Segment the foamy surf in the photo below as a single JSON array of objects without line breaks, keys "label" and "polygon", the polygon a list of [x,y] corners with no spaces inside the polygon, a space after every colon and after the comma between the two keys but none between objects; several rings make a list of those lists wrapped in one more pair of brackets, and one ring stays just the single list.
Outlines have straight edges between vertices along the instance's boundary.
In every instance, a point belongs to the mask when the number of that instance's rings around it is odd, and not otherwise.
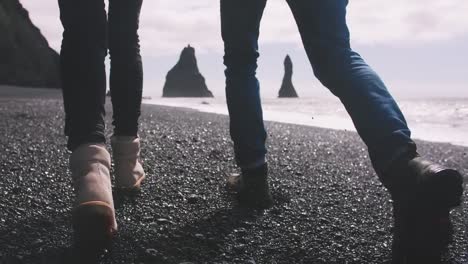
[{"label": "foamy surf", "polygon": [[[445,142],[457,145],[468,146],[468,98],[454,99],[409,99],[399,100],[400,107],[404,113],[412,133],[413,138],[436,142]],[[339,100],[332,98],[303,98],[289,99],[267,98],[262,99],[265,120],[272,121],[343,130],[355,131],[354,125]],[[154,98],[145,101],[144,103],[194,109],[199,111],[227,115],[228,113],[225,98]]]}]

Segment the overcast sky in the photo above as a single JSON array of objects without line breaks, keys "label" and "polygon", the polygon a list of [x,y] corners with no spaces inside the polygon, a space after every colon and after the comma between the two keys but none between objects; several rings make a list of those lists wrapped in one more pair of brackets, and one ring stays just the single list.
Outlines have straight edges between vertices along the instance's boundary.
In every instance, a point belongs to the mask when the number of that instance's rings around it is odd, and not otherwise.
[{"label": "overcast sky", "polygon": [[[352,45],[381,76],[387,84],[391,92],[397,97],[431,96],[468,97],[468,0],[351,0],[348,9],[348,22],[351,33]],[[145,0],[143,4],[140,31],[145,72],[145,95],[161,95],[166,73],[176,62],[182,48],[189,43],[196,48],[200,70],[207,80],[208,87],[214,92],[215,96],[224,96],[224,78],[222,60],[223,45],[220,35],[219,1],[215,0],[178,1],[170,0]],[[262,94],[268,97],[276,95],[281,83],[284,55],[290,54],[294,64],[294,72],[293,81],[299,94],[303,96],[329,96],[329,92],[317,82],[313,74],[302,46],[293,17],[284,0],[269,0],[261,26],[259,71],[258,76],[262,85]],[[41,30],[53,48],[59,51],[62,29],[59,19],[57,0],[20,0],[29,11],[33,21]]]}]

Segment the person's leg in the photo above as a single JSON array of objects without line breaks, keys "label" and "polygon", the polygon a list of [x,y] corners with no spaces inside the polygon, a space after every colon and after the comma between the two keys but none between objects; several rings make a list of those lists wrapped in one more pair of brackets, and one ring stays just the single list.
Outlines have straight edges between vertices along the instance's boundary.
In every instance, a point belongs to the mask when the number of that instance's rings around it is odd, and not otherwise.
[{"label": "person's leg", "polygon": [[260,22],[266,2],[266,0],[240,0],[236,1],[228,0],[221,0],[221,16],[222,36],[224,41],[225,53],[224,58],[226,81],[226,96],[230,119],[230,132],[234,145],[236,161],[240,168],[255,167],[264,163],[266,151],[265,145],[266,133],[263,122],[263,118],[259,90],[259,83],[256,77],[257,59],[259,55],[258,50],[258,42]]},{"label": "person's leg", "polygon": [[60,58],[60,63],[65,115],[65,133],[68,137],[68,149],[73,150],[83,143],[105,143],[104,131],[105,127],[104,119],[105,111],[104,107],[106,86],[106,78],[104,62],[107,52],[107,25],[104,1],[88,0],[79,1],[73,0],[59,0],[60,16],[64,30]]},{"label": "person's leg", "polygon": [[267,176],[268,176],[267,165],[265,160],[266,150],[265,144],[266,136],[263,120],[259,89],[259,83],[256,77],[258,50],[259,27],[266,0],[221,0],[221,19],[222,33],[225,49],[224,63],[226,67],[226,94],[230,120],[230,132],[234,145],[234,149],[237,165],[241,167],[242,173],[238,181],[234,185],[238,188],[239,200],[242,205],[253,207],[268,207],[272,205],[272,200],[268,185]]},{"label": "person's leg", "polygon": [[106,78],[104,62],[107,51],[107,23],[104,0],[59,0],[60,16],[64,29],[62,47],[60,55],[62,84],[66,118],[65,131],[68,138],[68,147],[72,152],[69,162],[76,196],[72,220],[75,233],[74,237],[78,248],[86,250],[86,253],[99,253],[102,248],[106,246],[112,234],[117,230],[110,178],[110,155],[106,149],[104,131],[105,127],[104,118],[105,113],[104,106],[105,100]]},{"label": "person's leg", "polygon": [[350,115],[359,134],[368,147],[374,166],[379,175],[386,168],[399,152],[410,151],[415,153],[416,149],[404,117],[395,101],[380,78],[350,46],[349,32],[346,23],[346,10],[347,0],[323,1],[288,0],[298,25],[306,51],[316,76],[325,86],[341,100]]},{"label": "person's leg", "polygon": [[141,182],[146,177],[142,166],[140,162],[140,140],[138,137],[138,129],[142,97],[143,81],[143,72],[140,51],[138,31],[139,25],[139,17],[142,4],[142,0],[109,0],[109,47],[111,63],[110,83],[110,87],[113,110],[113,116],[114,134],[111,141],[114,163],[115,183],[116,187],[131,190],[139,190]]},{"label": "person's leg", "polygon": [[111,65],[110,76],[110,90],[113,109],[113,115],[114,135],[119,136],[137,136],[138,128],[138,121],[141,111],[141,107],[143,83],[143,72],[138,33],[140,12],[142,4],[142,0],[109,0],[109,48]]},{"label": "person's leg", "polygon": [[340,98],[354,122],[358,132],[368,147],[375,170],[384,184],[390,192],[394,201],[395,226],[400,236],[398,241],[404,241],[405,246],[415,249],[421,245],[423,250],[416,253],[426,255],[430,252],[434,253],[432,246],[440,242],[440,234],[433,236],[434,240],[429,240],[429,233],[439,232],[447,227],[450,209],[460,204],[460,199],[462,192],[462,177],[458,172],[421,159],[416,152],[416,145],[412,140],[405,120],[396,103],[377,74],[371,69],[359,55],[350,48],[348,30],[345,19],[347,0],[326,1],[288,0],[298,25],[304,45],[315,74],[322,83]]}]

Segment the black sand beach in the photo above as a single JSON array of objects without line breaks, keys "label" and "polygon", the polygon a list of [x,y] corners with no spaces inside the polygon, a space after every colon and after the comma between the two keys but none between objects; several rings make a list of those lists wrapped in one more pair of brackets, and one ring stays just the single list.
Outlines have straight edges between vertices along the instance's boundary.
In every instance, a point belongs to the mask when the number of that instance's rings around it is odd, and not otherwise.
[{"label": "black sand beach", "polygon": [[[140,133],[144,145],[142,156],[148,177],[141,193],[136,198],[116,197],[119,234],[102,263],[363,263],[387,263],[391,258],[392,230],[392,208],[390,198],[371,168],[366,149],[356,133],[271,122],[267,123],[271,181],[275,203],[274,208],[264,211],[249,211],[238,207],[234,198],[225,188],[226,175],[237,171],[233,160],[232,145],[228,132],[228,120],[226,116],[203,113],[188,109],[144,105]],[[60,91],[52,91],[43,96],[36,89],[35,96],[30,96],[31,89],[0,87],[0,263],[70,263],[72,258],[71,206],[73,198],[68,167],[69,154],[65,147],[62,106]],[[463,205],[452,212],[455,234],[446,256],[446,263],[468,263],[468,201],[466,192]],[[418,141],[420,153],[432,160],[459,169],[463,174],[468,175],[468,148],[445,144]],[[108,107],[108,135],[112,134],[110,123],[111,112]]]}]

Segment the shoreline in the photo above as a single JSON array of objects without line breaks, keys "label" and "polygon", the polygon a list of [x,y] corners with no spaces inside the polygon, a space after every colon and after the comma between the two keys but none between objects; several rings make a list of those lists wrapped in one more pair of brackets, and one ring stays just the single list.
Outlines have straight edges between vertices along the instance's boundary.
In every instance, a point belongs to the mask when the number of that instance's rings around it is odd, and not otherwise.
[{"label": "shoreline", "polygon": [[[323,114],[323,109],[317,114],[306,113],[299,110],[279,110],[267,104],[273,102],[282,103],[286,100],[298,100],[296,99],[264,99],[268,103],[263,105],[263,110],[264,120],[289,124],[323,128],[344,131],[349,131],[356,132],[353,122],[349,116],[340,105],[335,113],[327,114]],[[466,125],[466,131],[461,131],[464,129],[453,125],[438,123],[428,123],[420,122],[421,117],[415,117],[411,116],[408,123],[414,139],[437,143],[447,143],[460,146],[468,147],[468,138],[466,135],[468,132],[468,122]],[[187,108],[206,113],[213,113],[228,116],[226,104],[221,104],[218,102],[212,104],[210,98],[157,98],[159,99],[144,100],[143,104],[165,106]]]},{"label": "shoreline", "polygon": [[[350,117],[343,111],[328,115],[320,114],[312,116],[308,113],[278,111],[269,109],[269,105],[263,107],[264,120],[267,122],[277,122],[287,124],[336,130],[339,131],[349,131],[357,133]],[[436,124],[414,124],[408,121],[412,134],[413,139],[436,143],[450,144],[456,146],[468,147],[468,138],[466,135],[468,131],[464,132],[459,129],[453,130],[451,135],[447,131],[447,125]],[[210,113],[228,116],[228,113],[226,104],[218,105],[214,105],[208,101],[213,98],[161,98],[154,99],[143,99],[142,105],[154,105],[178,108],[183,109],[189,109],[203,113]],[[0,98],[16,98],[20,97],[30,99],[47,97],[57,99],[62,99],[61,89],[55,89],[20,87],[5,85],[0,85]],[[188,100],[193,101],[188,104],[179,100]],[[279,100],[276,98],[268,98],[267,100]]]},{"label": "shoreline", "polygon": [[[320,114],[312,116],[308,113],[293,112],[293,113],[268,109],[270,107],[263,105],[264,119],[267,122],[277,122],[294,125],[298,125],[343,131],[349,131],[357,133],[350,117],[343,111],[333,114],[326,115]],[[412,139],[430,142],[450,144],[456,146],[468,147],[468,138],[466,135],[468,131],[464,132],[460,130],[452,131],[452,138],[450,138],[450,132],[447,136],[447,127],[440,124],[414,124],[408,121],[412,134]],[[213,101],[213,98],[161,98],[154,99],[143,99],[142,105],[154,105],[179,108],[182,109],[189,109],[203,113],[210,113],[228,116],[227,108],[226,104],[218,105],[214,105],[208,101]],[[21,97],[31,99],[48,97],[56,99],[62,99],[61,89],[55,89],[20,87],[4,85],[0,85],[0,98],[16,98]],[[188,104],[179,100],[187,100],[192,101]],[[264,100],[279,100],[276,98],[268,98]]]}]

